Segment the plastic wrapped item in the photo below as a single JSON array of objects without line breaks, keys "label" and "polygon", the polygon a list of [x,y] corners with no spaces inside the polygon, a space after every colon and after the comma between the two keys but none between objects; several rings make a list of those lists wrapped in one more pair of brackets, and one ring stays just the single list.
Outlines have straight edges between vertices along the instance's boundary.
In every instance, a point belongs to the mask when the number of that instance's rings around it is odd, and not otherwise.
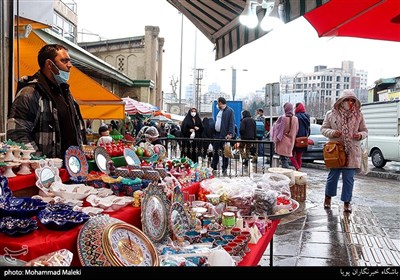
[{"label": "plastic wrapped item", "polygon": [[286,175],[278,173],[266,173],[264,175],[266,179],[269,183],[271,189],[278,191],[281,191],[282,187],[289,186],[290,186],[290,180]]},{"label": "plastic wrapped item", "polygon": [[73,257],[73,253],[66,249],[60,249],[62,250],[55,251],[51,253],[41,256],[30,261],[25,264],[25,266],[70,266]]},{"label": "plastic wrapped item", "polygon": [[273,190],[267,190],[259,188],[255,190],[254,197],[254,213],[260,216],[267,216],[273,214],[274,208],[276,204],[276,198],[277,198],[279,194],[277,191]]},{"label": "plastic wrapped item", "polygon": [[268,171],[274,174],[281,174],[286,176],[289,180],[289,186],[293,185],[295,182],[294,170],[285,168],[275,167],[270,167],[272,168],[268,168]]}]

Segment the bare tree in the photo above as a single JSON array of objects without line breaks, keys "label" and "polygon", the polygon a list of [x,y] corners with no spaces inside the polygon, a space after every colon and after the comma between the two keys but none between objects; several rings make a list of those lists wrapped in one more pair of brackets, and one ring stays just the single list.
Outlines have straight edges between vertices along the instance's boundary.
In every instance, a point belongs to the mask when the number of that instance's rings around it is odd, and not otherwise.
[{"label": "bare tree", "polygon": [[173,75],[170,78],[170,83],[172,91],[173,96],[176,100],[177,96],[177,86],[179,82],[178,78]]}]

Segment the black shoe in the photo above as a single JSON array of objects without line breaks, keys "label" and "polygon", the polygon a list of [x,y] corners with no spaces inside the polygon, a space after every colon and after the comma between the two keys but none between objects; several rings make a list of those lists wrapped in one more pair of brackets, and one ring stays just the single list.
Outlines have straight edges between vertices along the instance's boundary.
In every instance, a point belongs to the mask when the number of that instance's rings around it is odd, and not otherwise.
[{"label": "black shoe", "polygon": [[352,208],[350,202],[344,202],[344,212],[347,213],[352,213]]},{"label": "black shoe", "polygon": [[330,209],[331,207],[331,197],[327,195],[325,195],[324,205],[324,209]]}]

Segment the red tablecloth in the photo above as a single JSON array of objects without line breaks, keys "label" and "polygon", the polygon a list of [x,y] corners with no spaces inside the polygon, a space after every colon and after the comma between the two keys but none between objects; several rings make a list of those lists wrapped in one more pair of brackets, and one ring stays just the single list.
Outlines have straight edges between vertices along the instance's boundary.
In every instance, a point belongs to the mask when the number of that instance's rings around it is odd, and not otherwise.
[{"label": "red tablecloth", "polygon": [[[56,231],[47,229],[38,221],[39,229],[26,235],[18,237],[12,237],[0,232],[0,255],[5,255],[11,251],[20,251],[24,254],[17,255],[13,255],[14,257],[22,260],[29,261],[35,258],[60,249],[68,249],[74,254],[72,266],[81,266],[77,251],[77,237],[82,226],[81,225],[67,231]],[[271,240],[276,230],[280,220],[274,220],[272,225],[262,237],[257,244],[249,244],[250,251],[239,264],[239,266],[257,266],[263,254]],[[112,217],[122,220],[141,229],[141,214],[140,207],[136,208],[129,205],[116,212],[107,213]],[[195,183],[190,186],[182,189],[188,191],[192,194],[196,193],[199,187],[199,183]]]},{"label": "red tablecloth", "polygon": [[[73,253],[73,257],[72,266],[80,266],[77,248],[77,238],[80,230],[83,225],[80,225],[67,231],[57,231],[48,229],[38,222],[38,229],[26,235],[15,237],[0,233],[0,255],[7,255],[7,253],[12,251],[14,252],[13,257],[19,259],[26,261],[29,261],[39,256],[62,249],[67,249]],[[136,208],[129,205],[117,211],[108,213],[112,217],[122,220],[141,229],[140,207]],[[22,253],[18,255],[14,253],[20,251]]]},{"label": "red tablecloth", "polygon": [[[8,183],[11,190],[11,191],[15,191],[35,186],[37,180],[34,172],[33,173],[26,175],[17,175],[16,177],[12,177],[8,178]],[[67,170],[62,168],[60,169],[59,170],[59,175],[62,181],[65,182],[69,180],[69,174]]]}]

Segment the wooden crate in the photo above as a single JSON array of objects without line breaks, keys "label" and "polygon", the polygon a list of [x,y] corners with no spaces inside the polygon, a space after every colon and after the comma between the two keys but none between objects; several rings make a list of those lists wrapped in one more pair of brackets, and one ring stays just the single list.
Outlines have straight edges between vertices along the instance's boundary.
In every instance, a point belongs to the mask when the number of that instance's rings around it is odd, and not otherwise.
[{"label": "wooden crate", "polygon": [[297,185],[295,184],[290,187],[291,195],[291,197],[295,200],[299,202],[304,202],[306,199],[306,186],[308,185]]}]

